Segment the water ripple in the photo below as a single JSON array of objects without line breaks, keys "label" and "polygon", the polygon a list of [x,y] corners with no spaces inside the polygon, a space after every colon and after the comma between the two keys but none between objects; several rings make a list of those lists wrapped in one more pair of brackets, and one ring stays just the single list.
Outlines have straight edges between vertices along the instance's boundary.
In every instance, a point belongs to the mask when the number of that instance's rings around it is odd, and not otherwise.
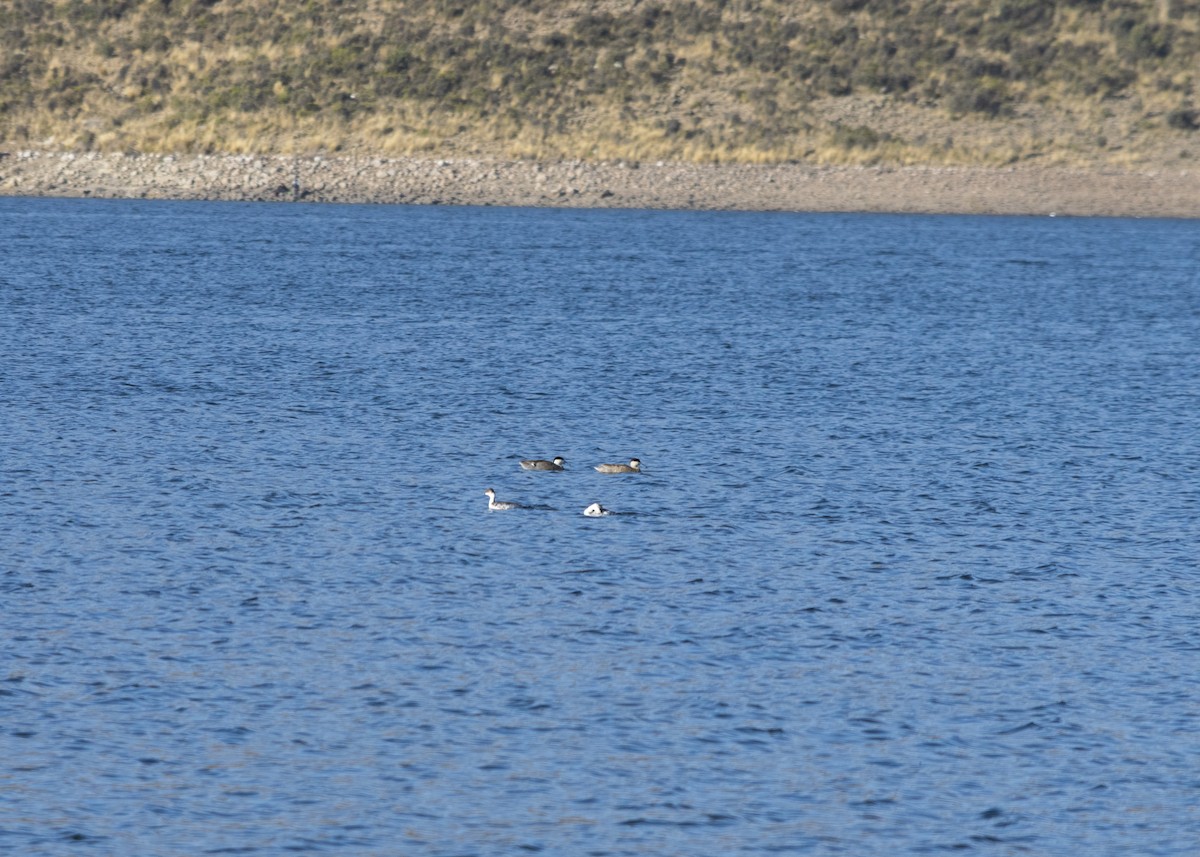
[{"label": "water ripple", "polygon": [[[1200,387],[1200,245],[1191,226],[1176,222],[541,211],[0,200],[5,362],[0,381],[0,592],[6,660],[0,678],[0,848],[26,853],[677,854],[1069,853],[1190,855],[1199,836],[1200,717],[1194,710],[1200,443],[1191,423]],[[638,456],[647,472],[627,478],[595,474],[590,464]],[[535,509],[489,514],[482,492],[488,486]],[[565,473],[521,472],[518,458],[565,456]],[[579,513],[597,500],[620,514],[592,521]]]}]

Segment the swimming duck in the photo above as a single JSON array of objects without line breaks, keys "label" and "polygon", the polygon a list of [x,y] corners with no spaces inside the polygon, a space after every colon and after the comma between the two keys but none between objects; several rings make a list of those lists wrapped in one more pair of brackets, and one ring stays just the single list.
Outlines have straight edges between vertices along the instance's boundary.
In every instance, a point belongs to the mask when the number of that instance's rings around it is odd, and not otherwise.
[{"label": "swimming duck", "polygon": [[590,504],[583,512],[584,516],[594,517],[607,516],[611,514],[611,511],[601,506],[599,502]]},{"label": "swimming duck", "polygon": [[520,467],[525,470],[550,471],[563,471],[565,461],[561,456],[557,456],[552,460],[537,459],[529,460],[520,460]]},{"label": "swimming duck", "polygon": [[631,458],[628,464],[604,464],[596,465],[594,469],[599,472],[604,473],[640,473],[640,460],[636,458]]},{"label": "swimming duck", "polygon": [[489,511],[520,509],[525,508],[522,504],[506,501],[497,501],[495,498],[495,491],[491,488],[487,488],[484,493],[489,498],[488,507]]}]

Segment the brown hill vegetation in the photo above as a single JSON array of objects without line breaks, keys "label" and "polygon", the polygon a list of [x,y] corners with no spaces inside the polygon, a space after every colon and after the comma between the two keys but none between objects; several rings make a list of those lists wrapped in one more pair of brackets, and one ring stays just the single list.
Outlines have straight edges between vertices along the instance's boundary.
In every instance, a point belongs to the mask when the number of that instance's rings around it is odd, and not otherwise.
[{"label": "brown hill vegetation", "polygon": [[10,0],[0,6],[0,147],[112,151],[475,155],[507,158],[912,164],[1002,164],[1030,160],[1076,166],[1191,165],[1200,154],[1200,0],[677,0]]}]

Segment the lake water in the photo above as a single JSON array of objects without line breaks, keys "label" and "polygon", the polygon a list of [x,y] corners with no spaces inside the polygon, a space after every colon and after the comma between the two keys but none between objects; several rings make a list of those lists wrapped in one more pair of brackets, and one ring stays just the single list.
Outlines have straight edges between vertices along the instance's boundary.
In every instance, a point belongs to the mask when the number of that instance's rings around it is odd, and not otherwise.
[{"label": "lake water", "polygon": [[[0,851],[30,854],[673,855],[789,854],[1196,855],[1200,841],[1200,224],[1168,221],[471,209],[0,199]],[[591,466],[637,456],[645,473],[610,477]],[[518,459],[561,455],[563,473],[522,472]],[[484,488],[533,508],[489,513]],[[580,513],[597,500],[616,513],[596,520]]]}]

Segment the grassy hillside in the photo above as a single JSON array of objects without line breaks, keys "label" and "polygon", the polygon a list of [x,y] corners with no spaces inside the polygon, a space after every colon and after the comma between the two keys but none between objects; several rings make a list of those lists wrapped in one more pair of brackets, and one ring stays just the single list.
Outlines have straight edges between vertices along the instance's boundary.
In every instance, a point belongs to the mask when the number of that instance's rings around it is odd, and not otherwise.
[{"label": "grassy hillside", "polygon": [[0,4],[0,147],[162,152],[347,152],[365,154],[462,154],[555,158],[912,163],[1010,163],[1031,158],[1063,163],[1194,164],[1200,145],[1200,0],[557,0],[6,0]]}]

